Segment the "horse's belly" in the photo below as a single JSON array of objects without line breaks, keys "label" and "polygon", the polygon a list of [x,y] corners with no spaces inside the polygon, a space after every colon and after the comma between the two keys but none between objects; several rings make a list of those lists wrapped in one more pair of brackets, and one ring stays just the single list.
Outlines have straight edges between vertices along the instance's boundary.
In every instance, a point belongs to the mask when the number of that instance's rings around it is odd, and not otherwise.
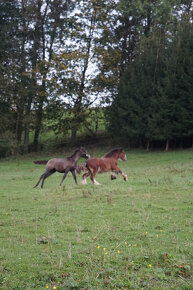
[{"label": "horse's belly", "polygon": [[65,172],[67,168],[66,164],[60,164],[60,163],[55,166],[56,171],[58,171],[60,173],[64,173]]},{"label": "horse's belly", "polygon": [[62,173],[66,172],[65,171],[64,169],[59,169],[61,170],[57,170],[57,172]]},{"label": "horse's belly", "polygon": [[100,170],[102,169],[98,170],[98,172],[96,173],[103,174],[107,173],[111,170]]},{"label": "horse's belly", "polygon": [[98,169],[98,173],[105,173],[111,171],[111,166],[110,166],[106,164],[101,163]]}]

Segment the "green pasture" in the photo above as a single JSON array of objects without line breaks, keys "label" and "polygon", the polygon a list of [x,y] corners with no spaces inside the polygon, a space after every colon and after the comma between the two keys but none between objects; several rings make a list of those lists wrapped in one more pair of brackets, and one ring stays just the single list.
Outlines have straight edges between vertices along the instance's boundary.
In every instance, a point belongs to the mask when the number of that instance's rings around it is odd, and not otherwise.
[{"label": "green pasture", "polygon": [[[94,187],[89,179],[87,185],[80,185],[81,176],[77,176],[79,186],[75,185],[72,176],[68,175],[62,187],[58,186],[63,175],[57,173],[46,179],[43,190],[39,188],[33,189],[33,187],[44,170],[45,165],[36,165],[31,162],[34,160],[50,158],[52,156],[29,156],[0,161],[0,289],[192,289],[193,229],[193,150],[166,152],[127,151],[127,162],[119,162],[119,166],[128,176],[128,183],[120,175],[117,180],[111,181],[109,174],[97,175],[96,179],[103,185]],[[100,156],[111,149],[98,150],[91,148],[88,152],[93,156]],[[72,152],[64,152],[65,157]]]}]

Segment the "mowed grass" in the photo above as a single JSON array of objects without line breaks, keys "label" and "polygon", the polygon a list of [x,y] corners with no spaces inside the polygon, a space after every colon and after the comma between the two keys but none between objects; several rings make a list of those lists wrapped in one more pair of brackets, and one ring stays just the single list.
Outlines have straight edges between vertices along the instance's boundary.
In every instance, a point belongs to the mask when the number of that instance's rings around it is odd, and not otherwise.
[{"label": "mowed grass", "polygon": [[[36,158],[28,157],[0,162],[0,289],[193,289],[192,270],[193,246],[193,154],[192,150],[172,152],[156,152],[152,153],[133,151],[127,151],[127,162],[119,162],[119,166],[128,176],[128,183],[120,175],[117,180],[111,181],[109,174],[97,175],[96,179],[103,185],[94,187],[88,179],[88,185],[80,185],[81,176],[77,176],[79,185],[75,185],[72,176],[68,175],[62,187],[58,186],[63,175],[57,173],[46,179],[43,190],[39,188],[32,189],[44,170],[44,165],[36,165],[31,162]],[[88,150],[91,155],[100,156],[110,149],[104,150]]]}]

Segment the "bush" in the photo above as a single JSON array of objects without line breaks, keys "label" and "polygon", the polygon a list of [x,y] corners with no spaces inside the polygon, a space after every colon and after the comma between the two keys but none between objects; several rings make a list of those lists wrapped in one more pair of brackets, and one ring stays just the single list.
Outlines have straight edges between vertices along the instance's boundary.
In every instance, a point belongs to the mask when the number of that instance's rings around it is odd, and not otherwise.
[{"label": "bush", "polygon": [[14,136],[12,135],[14,134],[7,133],[6,134],[2,134],[0,138],[0,158],[4,158],[11,155],[15,154],[17,151],[17,143]]}]

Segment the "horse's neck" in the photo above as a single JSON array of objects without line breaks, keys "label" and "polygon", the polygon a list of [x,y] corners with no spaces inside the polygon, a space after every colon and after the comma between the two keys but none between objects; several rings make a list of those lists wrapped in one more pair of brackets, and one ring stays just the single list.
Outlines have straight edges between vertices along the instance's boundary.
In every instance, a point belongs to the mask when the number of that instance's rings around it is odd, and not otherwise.
[{"label": "horse's neck", "polygon": [[74,163],[78,162],[78,161],[80,158],[81,157],[79,152],[75,152],[70,158],[74,160],[72,161],[76,162]]}]

